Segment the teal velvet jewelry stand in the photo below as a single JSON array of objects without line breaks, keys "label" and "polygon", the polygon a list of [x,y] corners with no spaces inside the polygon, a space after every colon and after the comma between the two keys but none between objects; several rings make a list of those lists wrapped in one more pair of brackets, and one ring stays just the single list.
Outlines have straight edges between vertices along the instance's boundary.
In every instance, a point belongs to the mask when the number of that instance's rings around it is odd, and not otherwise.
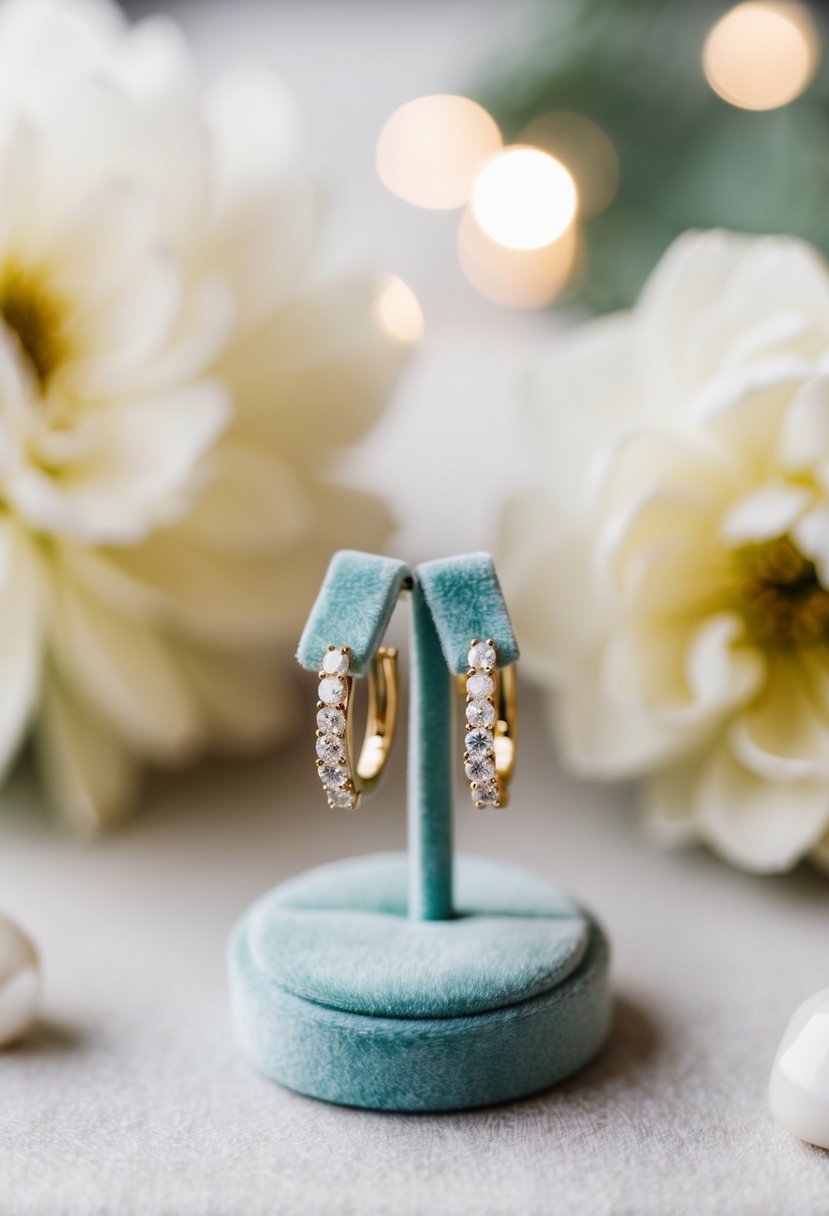
[{"label": "teal velvet jewelry stand", "polygon": [[608,946],[599,925],[559,887],[523,869],[490,858],[452,857],[452,681],[465,670],[471,636],[493,638],[501,664],[516,661],[519,652],[490,557],[482,553],[427,563],[412,574],[402,562],[355,552],[335,554],[299,645],[298,660],[316,673],[328,644],[350,646],[352,673],[364,675],[404,587],[412,592],[412,659],[409,755],[409,854],[373,855],[322,866],[280,885],[257,902],[236,926],[230,944],[231,994],[236,1031],[245,1052],[263,1074],[298,1092],[337,1103],[385,1110],[441,1111],[489,1104],[542,1090],[583,1066],[602,1045],[609,1025]]}]

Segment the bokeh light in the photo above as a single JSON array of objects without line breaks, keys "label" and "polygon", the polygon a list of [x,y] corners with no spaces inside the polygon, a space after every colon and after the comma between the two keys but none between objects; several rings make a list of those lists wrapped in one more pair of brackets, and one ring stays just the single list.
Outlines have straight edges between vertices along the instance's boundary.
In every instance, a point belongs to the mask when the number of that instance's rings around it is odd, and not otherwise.
[{"label": "bokeh light", "polygon": [[605,210],[611,203],[618,189],[620,171],[619,160],[614,146],[609,136],[597,123],[580,114],[563,111],[541,114],[525,128],[519,139],[520,143],[542,149],[561,162],[570,172],[576,183],[579,213],[583,216],[594,216]]},{"label": "bokeh light", "polygon": [[516,308],[538,308],[548,305],[562,292],[571,280],[578,261],[579,237],[576,225],[571,224],[559,238],[541,247],[525,249],[510,247],[495,240],[481,229],[471,205],[464,211],[458,233],[458,255],[460,264],[467,279],[484,297],[496,303]]},{"label": "bokeh light", "polygon": [[561,236],[573,221],[577,205],[577,192],[572,176],[558,160],[537,148],[517,146],[507,148],[485,164],[476,178],[472,193],[471,206],[478,225],[493,241],[514,250],[534,250],[551,243]]},{"label": "bokeh light", "polygon": [[379,291],[374,303],[374,319],[379,328],[398,341],[409,344],[417,343],[422,337],[424,326],[423,314],[419,301],[409,286],[397,276],[389,275],[384,277]]},{"label": "bokeh light", "polygon": [[706,40],[703,52],[703,69],[711,88],[725,100],[738,107],[754,110],[772,109],[789,103],[802,93],[814,76],[820,56],[820,43],[818,33],[806,8],[800,3],[773,3],[750,0],[734,7],[713,26]]},{"label": "bokeh light", "polygon": [[376,149],[376,167],[381,180],[390,191],[408,202],[429,209],[452,209],[467,203],[478,170],[502,145],[501,134],[495,121],[480,105],[462,96],[441,94],[417,98],[403,105],[390,116],[381,132]]}]

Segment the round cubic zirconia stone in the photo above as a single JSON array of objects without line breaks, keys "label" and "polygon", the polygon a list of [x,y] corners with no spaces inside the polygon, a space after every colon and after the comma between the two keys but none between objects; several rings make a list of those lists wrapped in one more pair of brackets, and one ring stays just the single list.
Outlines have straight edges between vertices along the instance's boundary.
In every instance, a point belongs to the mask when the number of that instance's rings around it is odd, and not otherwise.
[{"label": "round cubic zirconia stone", "polygon": [[346,685],[343,679],[335,677],[326,677],[320,681],[318,693],[319,700],[326,704],[337,705],[344,701],[346,693]]},{"label": "round cubic zirconia stone", "polygon": [[355,804],[356,799],[354,793],[349,789],[343,788],[335,790],[329,790],[329,800],[333,806],[351,809]]},{"label": "round cubic zirconia stone", "polygon": [[480,729],[476,729],[466,733],[464,742],[466,751],[471,755],[485,754],[493,748],[493,735],[488,731]]},{"label": "round cubic zirconia stone", "polygon": [[329,735],[317,738],[316,743],[316,752],[318,757],[323,760],[335,763],[344,755],[344,746],[342,740],[336,736]]},{"label": "round cubic zirconia stone", "polygon": [[346,725],[345,715],[339,710],[335,708],[327,707],[318,711],[316,719],[317,725],[317,729],[326,734],[342,735],[345,731]]},{"label": "round cubic zirconia stone", "polygon": [[[464,766],[466,775],[470,782],[475,782],[480,784],[490,782],[495,777],[495,768],[493,760],[486,756],[471,756]],[[472,793],[477,795],[477,790]]]},{"label": "round cubic zirconia stone", "polygon": [[333,675],[343,675],[348,671],[349,661],[349,655],[342,650],[336,649],[330,651],[326,651],[322,665],[322,669],[326,674]]},{"label": "round cubic zirconia stone", "polygon": [[468,695],[474,698],[488,697],[492,695],[494,691],[494,682],[490,675],[483,672],[476,672],[468,678],[466,687]]},{"label": "round cubic zirconia stone", "polygon": [[323,785],[330,789],[336,789],[343,785],[347,778],[348,774],[345,766],[334,764],[330,763],[324,763],[318,767],[318,772]]},{"label": "round cubic zirconia stone", "polygon": [[496,665],[496,653],[493,646],[485,642],[479,642],[472,646],[468,654],[468,664],[470,668],[481,669],[493,669]]},{"label": "round cubic zirconia stone", "polygon": [[493,705],[486,701],[472,701],[466,705],[466,719],[470,726],[489,728],[494,724],[495,716],[495,711]]},{"label": "round cubic zirconia stone", "polygon": [[476,803],[480,803],[484,805],[493,806],[499,805],[500,797],[498,785],[494,782],[483,786],[471,792]]}]

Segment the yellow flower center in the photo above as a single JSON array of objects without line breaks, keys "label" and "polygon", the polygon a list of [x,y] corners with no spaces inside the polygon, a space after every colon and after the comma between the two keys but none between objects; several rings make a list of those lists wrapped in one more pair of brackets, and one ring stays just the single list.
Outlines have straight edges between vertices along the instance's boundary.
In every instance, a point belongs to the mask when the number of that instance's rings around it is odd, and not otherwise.
[{"label": "yellow flower center", "polygon": [[742,600],[751,635],[759,642],[784,646],[811,645],[829,641],[829,591],[820,584],[814,564],[804,556],[787,536],[772,541],[746,547],[741,553],[742,574],[741,578]]},{"label": "yellow flower center", "polygon": [[65,356],[65,344],[61,333],[64,309],[39,276],[12,263],[6,266],[0,274],[0,315],[8,327],[13,330],[42,387]]}]

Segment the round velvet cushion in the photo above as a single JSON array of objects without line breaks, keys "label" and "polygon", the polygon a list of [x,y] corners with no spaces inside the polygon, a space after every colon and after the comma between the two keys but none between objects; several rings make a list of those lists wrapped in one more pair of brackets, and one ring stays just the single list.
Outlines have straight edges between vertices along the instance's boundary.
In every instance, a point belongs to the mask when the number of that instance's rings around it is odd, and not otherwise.
[{"label": "round velvet cushion", "polygon": [[520,868],[483,858],[459,858],[456,864],[456,919],[439,923],[406,920],[407,859],[403,853],[358,858],[315,869],[280,886],[257,903],[237,927],[230,947],[231,988],[237,1032],[247,1054],[264,1074],[300,1092],[340,1103],[394,1110],[440,1110],[480,1105],[526,1094],[554,1083],[583,1065],[601,1045],[609,1024],[608,953],[605,937],[591,917],[560,888]]},{"label": "round velvet cushion", "polygon": [[406,920],[406,857],[380,855],[319,868],[274,890],[254,907],[248,920],[247,940],[254,966],[286,991],[326,1006],[369,1015],[403,1017],[446,1017],[475,1013],[521,1002],[557,985],[579,965],[587,948],[588,924],[584,915],[563,891],[522,870],[485,859],[469,859],[459,868],[456,897],[457,917],[451,921],[415,922]]}]

